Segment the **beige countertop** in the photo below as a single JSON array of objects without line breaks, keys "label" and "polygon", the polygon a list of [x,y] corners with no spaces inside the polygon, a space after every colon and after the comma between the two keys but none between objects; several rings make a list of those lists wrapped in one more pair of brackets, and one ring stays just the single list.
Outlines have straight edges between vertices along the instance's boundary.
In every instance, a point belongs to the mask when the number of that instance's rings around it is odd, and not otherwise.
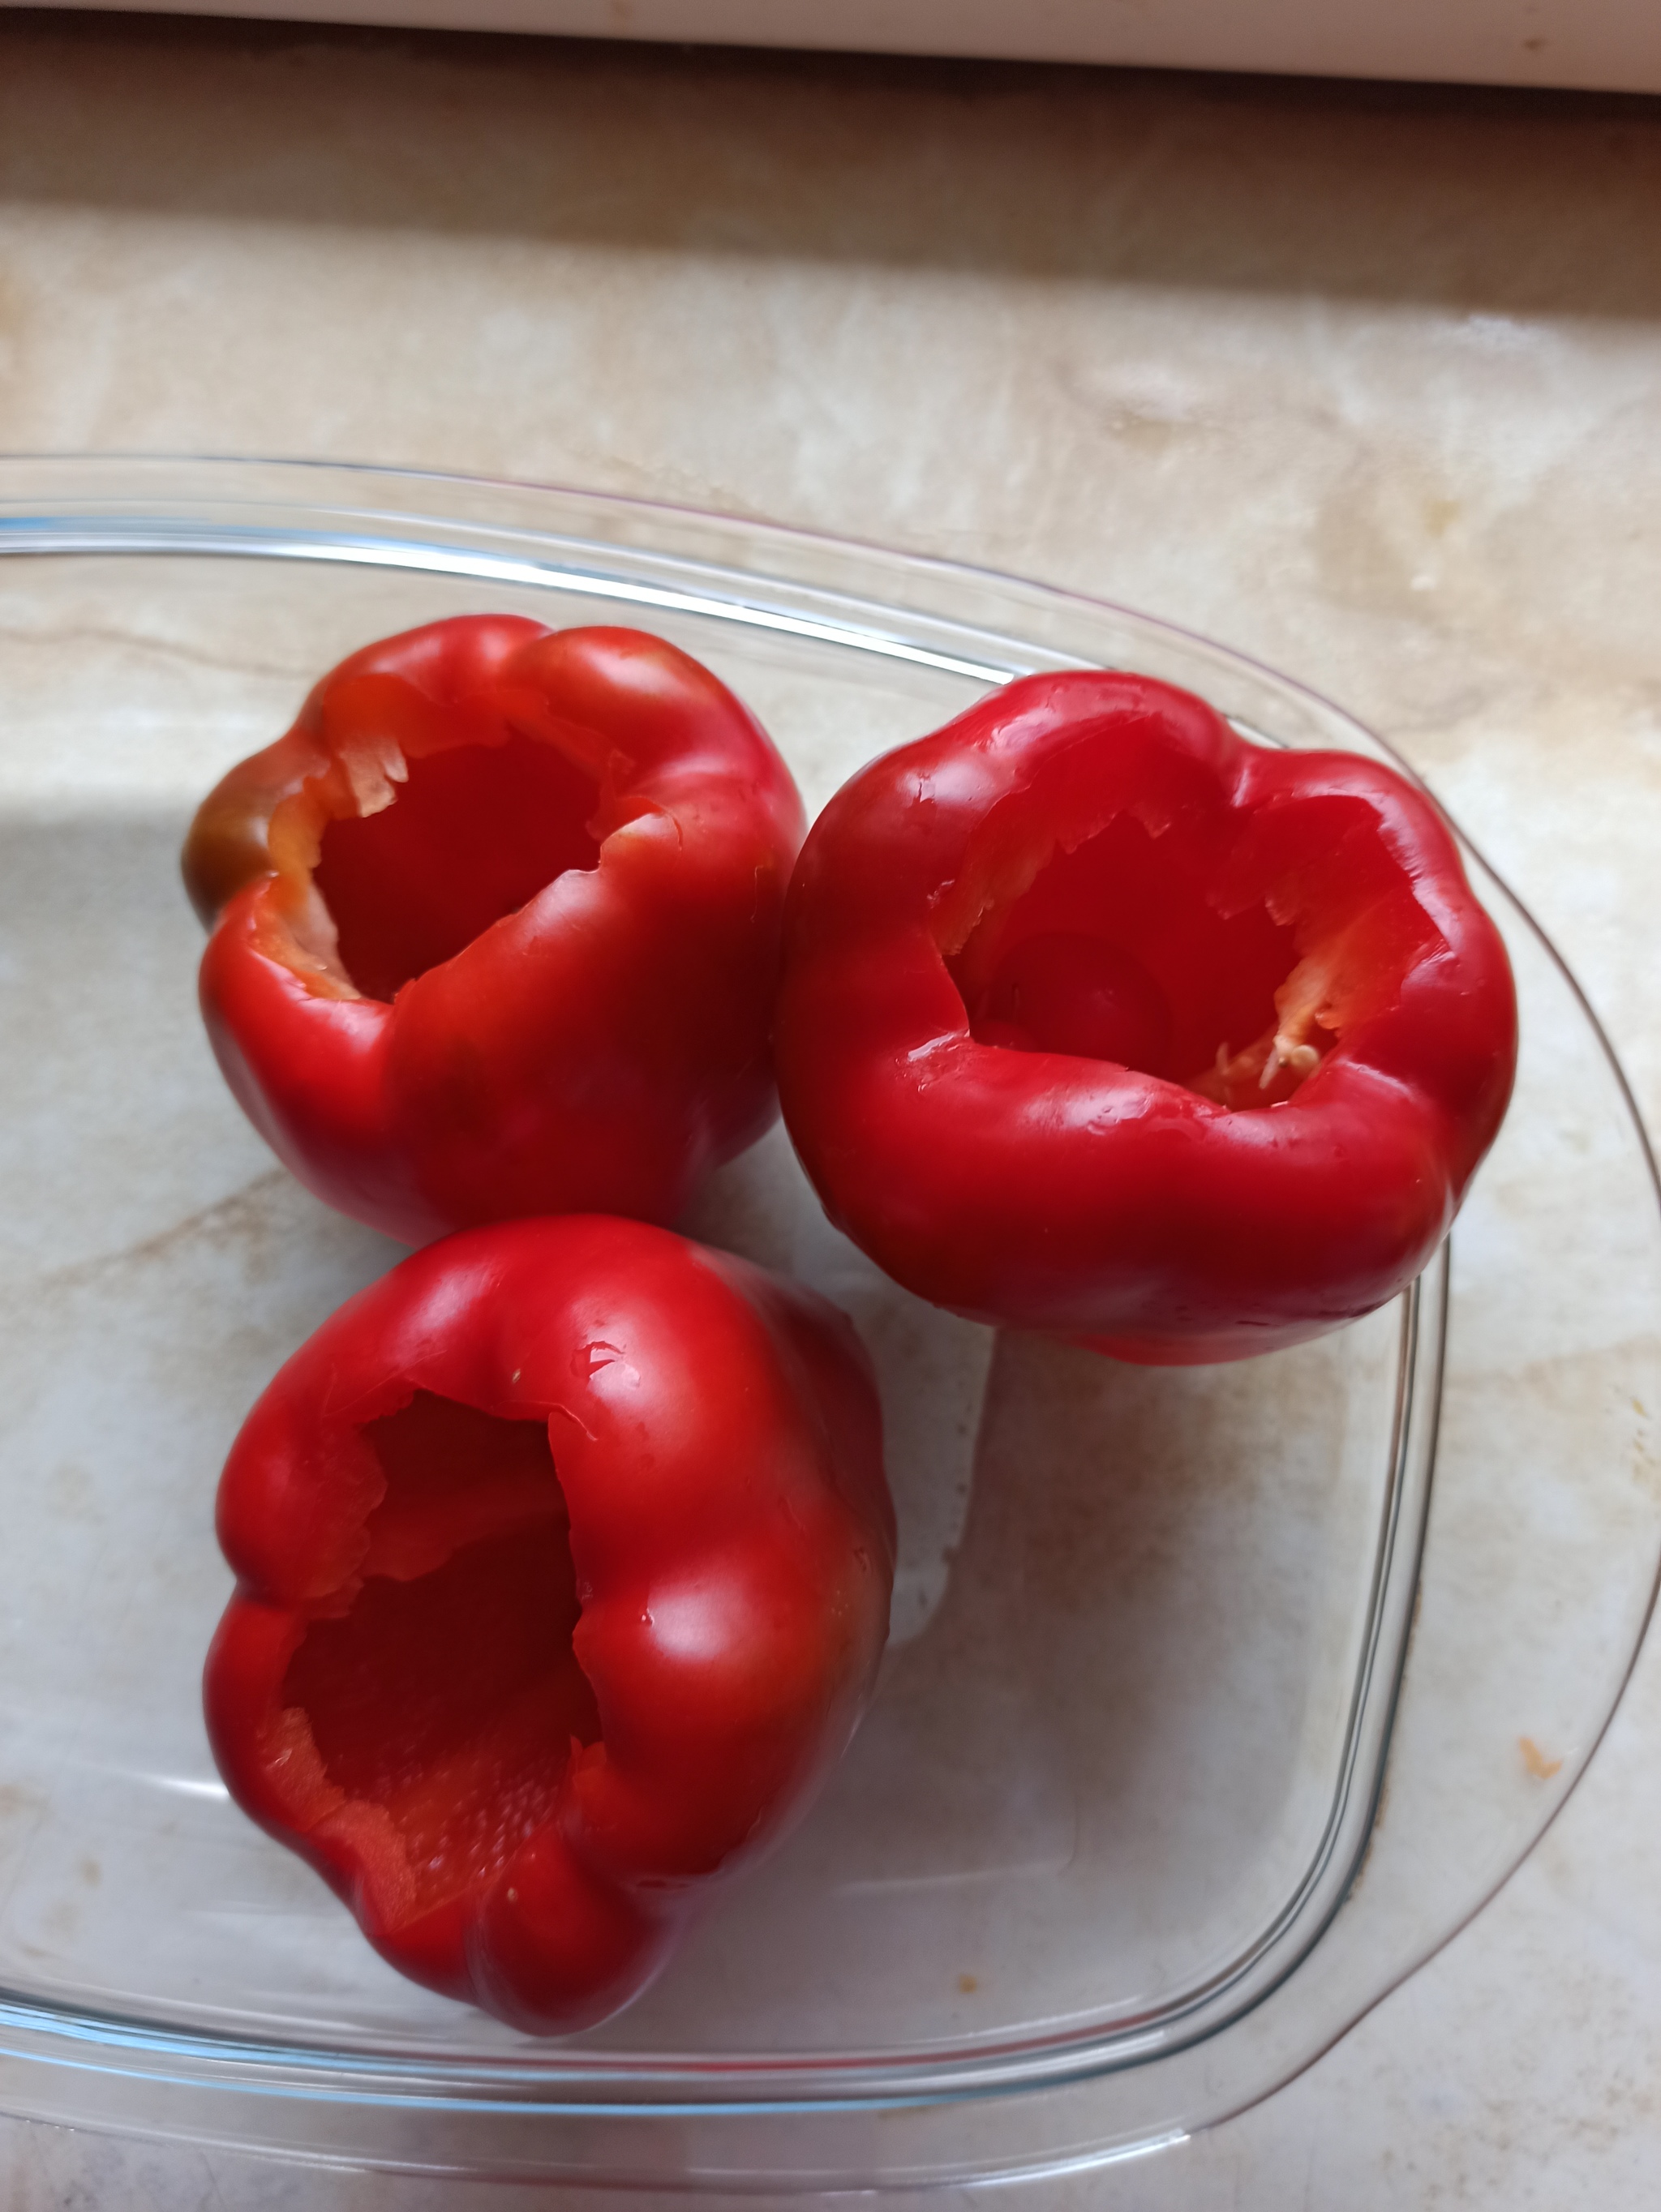
[{"label": "beige countertop", "polygon": [[[1652,1127],[1661,1127],[1661,1007],[1652,989],[1650,909],[1661,799],[1661,109],[1652,102],[723,53],[0,13],[0,449],[186,451],[366,460],[565,482],[752,514],[1011,569],[1114,598],[1208,632],[1301,675],[1401,744],[1533,903],[1613,1032]],[[1173,2152],[1048,2192],[1043,2202],[1194,2212],[1216,2207],[1639,2211],[1661,2166],[1661,1656],[1651,1643],[1609,1737],[1559,1822],[1490,1908],[1305,2075],[1251,2112]],[[321,2205],[470,2212],[489,2192],[368,2177],[327,2185],[223,2154],[137,2148],[12,2124],[0,2130],[9,2208]]]}]

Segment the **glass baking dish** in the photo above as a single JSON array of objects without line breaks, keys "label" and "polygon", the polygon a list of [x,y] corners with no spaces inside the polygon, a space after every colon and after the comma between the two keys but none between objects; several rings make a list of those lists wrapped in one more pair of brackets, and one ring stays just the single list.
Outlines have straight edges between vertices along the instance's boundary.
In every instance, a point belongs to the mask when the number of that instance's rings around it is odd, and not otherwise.
[{"label": "glass baking dish", "polygon": [[703,1193],[685,1228],[811,1279],[852,1312],[879,1364],[903,1543],[891,1649],[873,1712],[824,1800],[780,1855],[726,1899],[657,1987],[612,2024],[539,2045],[406,1984],[378,1961],[317,1880],[230,1807],[205,1752],[196,1679],[228,1583],[210,1529],[216,1469],[245,1409],[290,1348],[398,1249],[324,1210],[270,1161],[215,1073],[193,1008],[197,936],[174,860],[193,803],[227,765],[281,732],[313,677],[359,642],[444,614],[494,608],[651,627],[707,659],[763,716],[816,808],[862,759],[929,728],[1015,672],[1126,664],[1189,684],[1261,738],[1386,752],[1336,708],[1239,655],[1125,611],[1007,579],[732,520],[569,492],[303,465],[84,459],[0,464],[0,988],[6,993],[0,1353],[0,2105],[40,2118],[431,2171],[763,2189],[885,2186],[1058,2170],[1148,2150],[1238,2110],[1297,2072],[1481,1906],[1551,1820],[1606,1725],[1652,1606],[1661,1540],[1661,1225],[1651,1158],[1616,1065],[1572,980],[1517,902],[1470,856],[1517,966],[1524,1043],[1514,1109],[1442,1256],[1396,1305],[1316,1346],[1220,1370],[1141,1370],[941,1316],[891,1285],[826,1224],[778,1131]]}]

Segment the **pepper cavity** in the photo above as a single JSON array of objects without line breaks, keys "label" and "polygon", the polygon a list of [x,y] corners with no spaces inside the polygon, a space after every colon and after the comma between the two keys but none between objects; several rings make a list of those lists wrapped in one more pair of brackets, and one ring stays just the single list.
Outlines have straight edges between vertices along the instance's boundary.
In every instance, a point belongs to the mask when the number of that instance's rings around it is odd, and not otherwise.
[{"label": "pepper cavity", "polygon": [[[1221,789],[1111,813],[1112,791],[1093,793],[1091,835],[1055,839],[1047,860],[1019,872],[1015,896],[1003,896],[995,809],[975,860],[994,885],[968,936],[946,959],[979,1043],[1098,1059],[1171,1082],[1236,1112],[1283,1104],[1321,1065],[1349,1021],[1375,1009],[1380,974],[1393,977],[1440,942],[1433,918],[1419,903],[1409,870],[1392,855],[1380,814],[1360,799],[1330,796],[1282,801],[1270,823]],[[1080,805],[1077,763],[1052,794],[1069,809]],[[1028,789],[1020,833],[1031,854],[1031,814],[1051,794]],[[1120,764],[1109,755],[1104,782]]]},{"label": "pepper cavity", "polygon": [[567,1514],[543,1422],[503,1419],[420,1390],[403,1410],[372,1422],[359,1432],[384,1476],[384,1492],[363,1522],[364,1557],[347,1583],[318,1599],[283,1679],[283,1718],[295,1741],[308,1741],[339,1801],[381,1813],[382,1850],[365,1863],[385,1924],[397,1927],[496,1875],[531,1832],[551,1816],[574,1742],[593,1742],[600,1730],[593,1692],[571,1649],[579,1609]]},{"label": "pepper cavity", "polygon": [[[379,803],[326,823],[313,878],[336,928],[339,962],[362,996],[390,1001],[404,983],[454,957],[496,922],[519,911],[568,870],[590,870],[598,864],[599,845],[591,828],[599,789],[593,778],[551,747],[520,734],[493,744],[463,742],[410,759],[398,755],[399,775],[384,781]],[[310,787],[291,804],[307,804]]]}]

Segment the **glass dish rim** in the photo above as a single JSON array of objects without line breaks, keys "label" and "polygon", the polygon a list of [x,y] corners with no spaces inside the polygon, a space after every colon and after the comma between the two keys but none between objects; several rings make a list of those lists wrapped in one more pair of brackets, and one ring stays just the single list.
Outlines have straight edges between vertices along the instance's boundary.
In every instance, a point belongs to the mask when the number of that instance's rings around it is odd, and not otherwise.
[{"label": "glass dish rim", "polygon": [[[1162,2043],[1155,2049],[1091,2063],[1081,2039],[1076,2056],[1050,2067],[1023,2067],[1014,2078],[988,2078],[979,2062],[970,2056],[952,2082],[863,2093],[772,2097],[722,2095],[681,2100],[593,2097],[593,2087],[607,2076],[637,2092],[650,2080],[741,2075],[748,2083],[788,2068],[797,2076],[832,2071],[845,2078],[855,2069],[846,2062],[805,2056],[763,2068],[747,2055],[704,2061],[684,2071],[673,2062],[653,2062],[650,2074],[635,2054],[582,2053],[580,2065],[573,2069],[543,2051],[477,2060],[434,2053],[407,2058],[363,2046],[326,2050],[287,2042],[254,2043],[244,2036],[172,2031],[89,2012],[76,2014],[0,1996],[0,2022],[14,2034],[46,2032],[102,2048],[109,2063],[118,2049],[137,2060],[143,2052],[198,2063],[208,2072],[253,2066],[299,2078],[318,2069],[332,2078],[332,2091],[295,2078],[291,2088],[270,2082],[274,2094],[332,2094],[400,2105],[433,2101],[415,2089],[413,2075],[423,2071],[443,2080],[437,2101],[447,2106],[458,2102],[479,2112],[496,2108],[496,2100],[478,2094],[490,2087],[550,2085],[563,2075],[578,2074],[591,2089],[590,2098],[510,2096],[505,2101],[515,2112],[549,2111],[570,2115],[590,2112],[671,2117],[721,2113],[867,2111],[1050,2087],[1097,2077],[1128,2064],[1152,2063],[1183,2044]],[[1186,627],[1107,599],[983,567],[686,505],[508,478],[318,460],[283,461],[259,457],[113,453],[0,454],[0,554],[178,554],[220,558],[238,552],[271,555],[275,546],[234,546],[101,537],[95,542],[22,542],[14,534],[31,519],[15,515],[10,478],[58,470],[77,476],[125,467],[159,480],[151,503],[164,508],[169,502],[164,488],[168,471],[205,471],[228,486],[222,503],[261,504],[259,492],[234,488],[237,473],[259,471],[298,486],[332,476],[356,486],[425,486],[518,495],[534,499],[579,501],[592,508],[624,513],[647,523],[656,518],[744,533],[764,547],[770,543],[820,550],[827,557],[892,564],[903,570],[921,570],[949,585],[954,580],[1026,593],[1086,614],[1118,618],[1250,671],[1284,691],[1299,696],[1386,753],[1422,789],[1423,781],[1393,746],[1316,689],[1257,659]],[[1461,840],[1504,893],[1566,982],[1598,1043],[1636,1137],[1658,1203],[1661,1203],[1661,1172],[1621,1062],[1579,982],[1525,903],[1461,830]],[[1388,1718],[1357,1850],[1335,1893],[1296,1954],[1245,2003],[1201,2033],[1216,2033],[1243,2016],[1310,1955],[1342,1901],[1364,1857],[1388,1741]],[[1613,1696],[1573,1780],[1543,1820],[1528,1849],[1530,1852],[1568,1800],[1620,1705],[1654,1613],[1661,1582],[1660,1571],[1652,1581],[1640,1628]],[[792,620],[774,623],[757,620],[755,611],[730,611],[724,617],[877,652],[873,635]],[[1442,1947],[1488,1903],[1520,1865],[1518,1859],[1426,1953],[1371,1998],[1356,2019]],[[996,681],[1013,672],[989,663],[955,662],[933,653],[906,652],[897,656],[977,680]],[[494,528],[496,535],[535,537],[538,532],[469,522],[440,514],[403,516],[461,531]],[[70,510],[83,512],[88,499],[61,487],[42,506],[66,525]],[[348,512],[295,498],[286,502],[266,495],[265,503],[310,513],[319,524]],[[366,564],[444,573],[428,561],[398,562],[374,557],[373,541],[359,541]],[[1385,1706],[1392,1711],[1406,1656],[1408,1638],[1403,1635],[1392,1672]],[[1409,1597],[1417,1585],[1424,1524],[1421,1507],[1408,1588]],[[995,641],[995,635],[970,622],[916,611],[919,620],[940,620]],[[176,487],[170,502],[176,512],[208,503]],[[784,586],[823,599],[837,595],[826,586]],[[890,2076],[908,2071],[904,2060],[892,2069],[885,2060],[866,2062]],[[690,612],[709,614],[720,611],[681,599],[673,603]],[[862,603],[873,611],[907,612],[872,599]],[[628,558],[649,550],[624,544],[613,550]],[[566,588],[593,588],[594,577],[584,575]],[[130,496],[109,504],[131,511],[138,502]],[[76,2066],[90,2063],[65,2054],[55,2063]],[[722,573],[733,580],[745,580],[746,572],[731,568]],[[514,580],[548,586],[547,574]],[[688,556],[658,554],[685,566],[694,565]],[[350,2088],[341,2086],[342,2075],[361,2076]],[[639,605],[644,596],[636,590],[623,595]],[[384,2078],[380,2096],[370,2086],[375,2077]],[[1435,1401],[1432,1400],[1430,1425],[1433,1448]],[[311,558],[351,558],[318,551]],[[32,519],[39,526],[49,519],[44,511]],[[764,586],[768,578],[759,570],[751,580]],[[559,535],[551,529],[539,533],[551,541]],[[1445,1273],[1446,1247],[1439,1263]],[[603,541],[586,541],[604,551]],[[178,2081],[177,2072],[159,2078]]]}]

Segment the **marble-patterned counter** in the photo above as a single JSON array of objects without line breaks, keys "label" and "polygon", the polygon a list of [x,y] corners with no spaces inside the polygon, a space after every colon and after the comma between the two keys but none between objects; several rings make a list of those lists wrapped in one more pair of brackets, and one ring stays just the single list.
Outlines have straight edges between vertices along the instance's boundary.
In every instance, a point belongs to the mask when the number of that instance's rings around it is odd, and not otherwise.
[{"label": "marble-patterned counter", "polygon": [[[1030,574],[1146,607],[1294,670],[1401,744],[1533,903],[1613,1032],[1652,1127],[1661,1125],[1661,1010],[1652,985],[1651,884],[1661,799],[1661,108],[1639,101],[788,58],[27,15],[0,13],[0,446],[14,451],[171,450],[368,460],[573,483],[772,518]],[[1031,2193],[1034,2203],[1173,2212],[1314,2207],[1640,2212],[1661,2163],[1661,1656],[1651,1648],[1585,1779],[1529,1863],[1465,1932],[1297,2081],[1239,2119],[1159,2157]],[[216,2152],[137,2147],[13,2124],[0,2130],[0,2193],[13,2208],[336,2205],[356,2212],[472,2212],[496,2198],[483,2187],[303,2175]]]}]

